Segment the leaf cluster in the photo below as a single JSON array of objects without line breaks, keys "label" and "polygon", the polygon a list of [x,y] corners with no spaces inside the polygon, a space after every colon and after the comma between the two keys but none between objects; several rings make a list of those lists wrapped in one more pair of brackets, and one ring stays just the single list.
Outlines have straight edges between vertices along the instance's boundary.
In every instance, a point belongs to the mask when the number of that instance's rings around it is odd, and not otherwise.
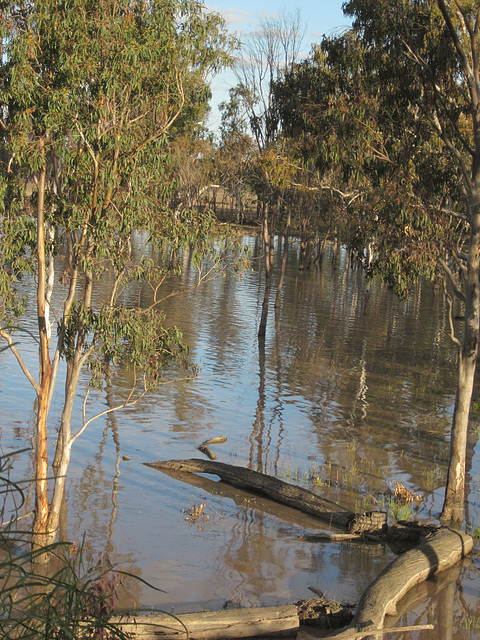
[{"label": "leaf cluster", "polygon": [[[313,163],[333,193],[342,193],[348,221],[348,244],[362,256],[367,246],[374,250],[375,263],[370,272],[380,273],[402,296],[406,294],[411,283],[423,273],[433,275],[439,259],[450,259],[464,228],[458,221],[464,214],[465,204],[461,165],[452,148],[460,149],[466,164],[473,133],[469,118],[472,103],[460,72],[460,63],[445,22],[436,2],[412,2],[401,0],[352,0],[344,5],[346,13],[354,18],[353,29],[333,38],[326,38],[314,48],[309,59],[294,66],[275,86],[275,103],[285,136],[295,140],[298,156],[303,163]],[[446,208],[454,215],[445,215]]]},{"label": "leaf cluster", "polygon": [[[97,383],[99,362],[129,362],[138,370],[143,370],[150,385],[159,379],[159,369],[174,358],[186,365],[186,352],[177,331],[164,329],[162,314],[118,304],[119,296],[132,281],[162,279],[169,273],[173,256],[186,247],[196,247],[195,256],[199,260],[210,252],[216,225],[209,212],[198,212],[189,202],[177,207],[174,201],[179,186],[171,151],[172,134],[189,126],[205,112],[209,77],[229,62],[232,42],[219,15],[207,11],[198,0],[99,0],[74,0],[66,2],[39,0],[32,3],[3,1],[0,5],[0,35],[3,45],[0,61],[0,179],[0,295],[2,326],[12,326],[12,319],[22,313],[25,302],[17,296],[19,279],[36,276],[38,267],[36,251],[37,231],[35,216],[41,193],[39,175],[46,170],[44,215],[51,276],[61,264],[61,274],[54,273],[65,294],[65,310],[57,309],[59,352],[71,363],[87,356]],[[132,242],[142,234],[161,262],[154,267],[141,261],[132,250]],[[100,286],[105,305],[95,307],[91,302],[96,288]]]}]

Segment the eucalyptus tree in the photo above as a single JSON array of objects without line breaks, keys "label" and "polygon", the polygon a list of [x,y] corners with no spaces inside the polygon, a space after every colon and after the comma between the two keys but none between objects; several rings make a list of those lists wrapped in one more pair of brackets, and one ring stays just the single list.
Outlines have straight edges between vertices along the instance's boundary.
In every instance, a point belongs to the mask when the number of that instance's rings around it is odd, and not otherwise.
[{"label": "eucalyptus tree", "polygon": [[[257,148],[257,157],[252,165],[257,197],[262,209],[262,234],[264,241],[266,276],[265,291],[258,333],[259,337],[265,337],[268,314],[269,298],[273,269],[273,251],[276,215],[280,195],[278,187],[279,176],[275,167],[283,165],[285,154],[283,149],[277,145],[277,135],[278,123],[273,105],[273,83],[280,78],[285,71],[293,65],[299,54],[305,32],[299,11],[289,14],[284,12],[275,17],[262,19],[258,29],[244,36],[240,53],[234,68],[238,83],[231,100],[240,98],[247,116],[250,129]],[[272,154],[276,156],[272,165]]]},{"label": "eucalyptus tree", "polygon": [[298,58],[304,36],[300,14],[298,11],[291,15],[284,13],[272,18],[263,18],[260,22],[259,29],[253,31],[243,37],[241,51],[234,69],[238,83],[235,94],[241,97],[248,116],[250,128],[260,150],[273,141],[277,127],[272,106],[274,82],[280,78],[284,72],[292,66]]},{"label": "eucalyptus tree", "polygon": [[[168,166],[168,132],[186,114],[186,97],[229,59],[230,44],[221,19],[194,0],[74,0],[68,3],[46,0],[27,2],[2,2],[0,23],[3,51],[0,61],[1,102],[0,261],[0,336],[7,343],[37,395],[35,544],[45,545],[55,539],[72,446],[94,418],[88,394],[119,366],[132,367],[132,391],[116,408],[130,406],[161,381],[161,370],[170,361],[182,362],[190,376],[188,354],[177,329],[168,327],[159,309],[162,297],[160,286],[170,272],[167,259],[161,266],[132,252],[132,237],[139,234],[161,253],[172,255],[184,246],[195,246],[198,256],[209,250],[214,221],[210,216],[185,207],[171,211],[167,205],[172,186]],[[18,286],[20,280],[35,283],[40,361],[39,377],[29,369],[17,344],[26,305]],[[48,497],[47,420],[54,390],[59,387],[60,360],[66,361],[61,419],[55,452],[53,489]],[[122,294],[132,282],[141,282],[149,289],[151,302],[146,308],[122,302]],[[91,380],[78,418],[73,412],[81,370],[90,370]],[[222,256],[216,253],[211,273],[222,268]],[[199,269],[199,282],[208,275]],[[62,262],[55,258],[60,252],[66,256]],[[95,293],[101,284],[103,295]]]},{"label": "eucalyptus tree", "polygon": [[218,146],[216,157],[216,172],[220,183],[232,196],[236,209],[236,222],[243,222],[244,214],[244,203],[245,195],[251,191],[248,181],[248,168],[254,145],[253,141],[248,132],[248,127],[245,110],[238,87],[234,87],[229,90],[229,100],[222,102],[219,106],[221,116]]},{"label": "eucalyptus tree", "polygon": [[[480,323],[480,103],[480,7],[478,2],[459,0],[428,0],[408,3],[393,1],[379,3],[352,0],[345,5],[346,12],[354,17],[354,26],[372,57],[379,74],[383,72],[388,83],[398,87],[397,95],[404,95],[404,101],[397,108],[413,112],[419,123],[432,133],[439,149],[440,167],[449,178],[450,192],[434,194],[441,197],[428,198],[428,205],[419,211],[417,226],[426,228],[428,238],[422,243],[416,241],[416,227],[405,229],[403,244],[413,245],[419,264],[423,263],[422,252],[428,252],[428,242],[435,247],[437,265],[444,273],[451,291],[464,305],[465,317],[462,337],[455,336],[451,321],[451,336],[458,348],[458,381],[451,435],[449,467],[442,516],[449,520],[463,520],[466,452],[469,415],[477,360]],[[441,243],[443,233],[439,223],[446,213],[455,225],[454,243]],[[390,63],[378,65],[379,53]],[[391,65],[395,60],[401,62],[395,73]],[[426,161],[435,161],[436,154],[432,154]]]},{"label": "eucalyptus tree", "polygon": [[480,8],[477,2],[434,0],[409,1],[397,0],[351,0],[344,5],[345,12],[353,18],[353,29],[340,37],[324,41],[310,66],[305,66],[292,82],[300,107],[295,113],[287,100],[285,111],[311,137],[317,161],[338,189],[358,192],[348,208],[348,223],[355,228],[359,248],[371,245],[375,259],[369,267],[382,275],[402,296],[422,273],[444,278],[450,310],[455,297],[466,307],[462,337],[455,336],[450,311],[450,334],[458,348],[458,382],[451,436],[450,460],[442,515],[445,519],[461,520],[463,516],[467,429],[477,357],[479,333],[480,177],[480,53],[479,46]]}]

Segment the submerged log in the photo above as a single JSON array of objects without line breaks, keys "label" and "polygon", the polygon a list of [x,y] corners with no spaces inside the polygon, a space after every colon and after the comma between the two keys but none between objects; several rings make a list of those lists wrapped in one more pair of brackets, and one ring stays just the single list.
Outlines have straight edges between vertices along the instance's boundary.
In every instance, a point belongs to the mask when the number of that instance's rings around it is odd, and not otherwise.
[{"label": "submerged log", "polygon": [[296,605],[283,605],[285,606],[226,610],[207,612],[181,614],[174,616],[166,614],[158,614],[135,616],[124,616],[112,619],[108,621],[121,629],[124,634],[135,640],[216,640],[240,638],[295,636],[299,627],[299,617]]},{"label": "submerged log", "polygon": [[471,551],[474,539],[460,531],[452,530],[448,528],[442,528],[429,536],[420,544],[396,559],[386,567],[375,581],[367,588],[360,601],[349,631],[340,634],[335,638],[348,638],[352,631],[363,634],[362,638],[375,638],[375,630],[382,629],[386,615],[397,615],[397,604],[410,588],[443,570],[452,566]]},{"label": "submerged log", "polygon": [[348,530],[352,533],[359,531],[375,531],[382,530],[386,523],[386,514],[378,512],[372,512],[368,514],[357,514],[304,488],[289,484],[271,476],[242,467],[207,460],[192,459],[188,460],[178,460],[160,461],[144,464],[159,470],[214,474],[219,476],[221,480],[233,486],[256,493],[313,516],[330,525]]}]

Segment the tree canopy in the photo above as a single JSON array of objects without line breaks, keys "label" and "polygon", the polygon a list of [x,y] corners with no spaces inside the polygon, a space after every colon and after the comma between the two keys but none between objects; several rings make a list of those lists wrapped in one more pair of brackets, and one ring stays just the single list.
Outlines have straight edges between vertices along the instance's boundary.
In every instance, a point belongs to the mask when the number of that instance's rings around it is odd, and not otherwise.
[{"label": "tree canopy", "polygon": [[[209,95],[208,79],[228,61],[232,42],[224,30],[222,19],[195,0],[166,0],[143,2],[116,0],[57,2],[42,0],[35,2],[3,2],[0,9],[3,50],[0,62],[1,137],[0,230],[2,241],[0,256],[0,336],[6,340],[38,395],[36,531],[47,541],[57,528],[59,508],[73,443],[90,421],[86,412],[72,434],[73,402],[82,366],[91,368],[93,384],[101,385],[111,368],[123,364],[131,367],[140,385],[123,404],[132,403],[160,379],[162,366],[173,359],[188,364],[187,353],[177,329],[166,326],[158,307],[161,299],[160,286],[172,268],[171,257],[184,247],[194,247],[197,257],[210,251],[214,220],[209,214],[184,205],[173,209],[168,205],[176,182],[171,180],[169,135],[175,125],[183,128],[204,112]],[[27,368],[11,336],[21,327],[25,301],[18,296],[18,281],[32,275],[36,284],[41,370],[39,380]],[[47,461],[46,422],[61,358],[67,363],[63,414],[55,457],[56,479],[52,501],[47,499]],[[150,305],[126,303],[124,293],[133,282],[143,282],[150,292]],[[156,261],[134,254],[132,238],[143,238],[162,258]],[[100,300],[95,292],[98,283],[110,282],[110,293]],[[217,249],[210,273],[222,268],[222,254]],[[53,323],[58,327],[52,356],[50,350]],[[207,275],[199,270],[199,282]]]},{"label": "tree canopy", "polygon": [[452,433],[451,457],[443,516],[461,520],[463,512],[466,434],[477,353],[479,316],[478,299],[479,262],[480,133],[478,108],[480,92],[478,29],[480,25],[480,10],[475,2],[432,0],[405,2],[401,0],[351,0],[344,5],[345,12],[354,19],[352,30],[322,42],[309,60],[294,67],[276,86],[277,106],[286,134],[301,136],[300,153],[312,160],[323,174],[324,188],[343,194],[348,213],[348,226],[355,231],[350,237],[362,256],[368,248],[370,272],[380,274],[403,296],[421,275],[439,275],[445,281],[451,309],[453,296],[465,304],[465,324],[462,340],[455,336],[450,322],[451,336],[459,348],[459,377]]}]

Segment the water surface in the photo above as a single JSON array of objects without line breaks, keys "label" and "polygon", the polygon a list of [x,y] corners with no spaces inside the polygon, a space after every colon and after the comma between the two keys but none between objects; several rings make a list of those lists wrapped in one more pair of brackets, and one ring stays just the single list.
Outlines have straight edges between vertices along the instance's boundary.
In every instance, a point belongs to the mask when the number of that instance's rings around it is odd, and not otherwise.
[{"label": "water surface", "polygon": [[[245,238],[252,251],[252,268],[242,279],[220,278],[184,295],[168,299],[162,307],[169,323],[178,325],[201,372],[197,381],[164,385],[132,408],[95,422],[74,445],[62,535],[71,540],[83,538],[92,560],[107,552],[114,565],[143,577],[163,591],[152,590],[127,579],[121,594],[122,605],[156,607],[177,612],[234,606],[252,606],[288,603],[313,596],[310,586],[325,591],[328,597],[354,603],[394,554],[382,545],[311,543],[296,539],[325,527],[307,516],[214,482],[214,477],[185,482],[143,465],[154,460],[199,457],[198,445],[209,437],[227,436],[227,443],[212,447],[219,460],[272,474],[320,493],[355,510],[385,507],[393,481],[401,482],[421,497],[415,508],[421,518],[437,518],[442,505],[455,386],[455,349],[447,337],[446,306],[442,292],[426,281],[419,284],[408,299],[399,302],[381,282],[366,282],[361,270],[345,269],[345,255],[335,266],[327,254],[321,269],[298,271],[298,244],[291,242],[280,313],[271,310],[265,344],[260,346],[256,336],[263,294],[263,275],[259,265],[258,238]],[[480,638],[480,611],[478,601],[478,562],[475,556],[441,578],[408,594],[400,624],[432,622],[456,639]],[[33,431],[33,392],[8,352],[0,352],[0,414],[3,450],[9,452],[30,443]],[[467,525],[480,525],[479,463],[477,449],[478,422],[474,414],[469,445]],[[128,396],[131,374],[121,371],[110,391],[97,396],[98,411]],[[16,474],[32,477],[29,453],[17,457]],[[52,408],[50,434],[53,440],[61,409],[59,395]],[[36,347],[21,336],[30,364],[35,363]],[[149,302],[149,290],[131,289],[129,294]],[[195,275],[187,269],[180,282],[189,287]],[[205,505],[198,520],[190,516],[199,505]],[[415,637],[431,638],[426,632]]]}]

